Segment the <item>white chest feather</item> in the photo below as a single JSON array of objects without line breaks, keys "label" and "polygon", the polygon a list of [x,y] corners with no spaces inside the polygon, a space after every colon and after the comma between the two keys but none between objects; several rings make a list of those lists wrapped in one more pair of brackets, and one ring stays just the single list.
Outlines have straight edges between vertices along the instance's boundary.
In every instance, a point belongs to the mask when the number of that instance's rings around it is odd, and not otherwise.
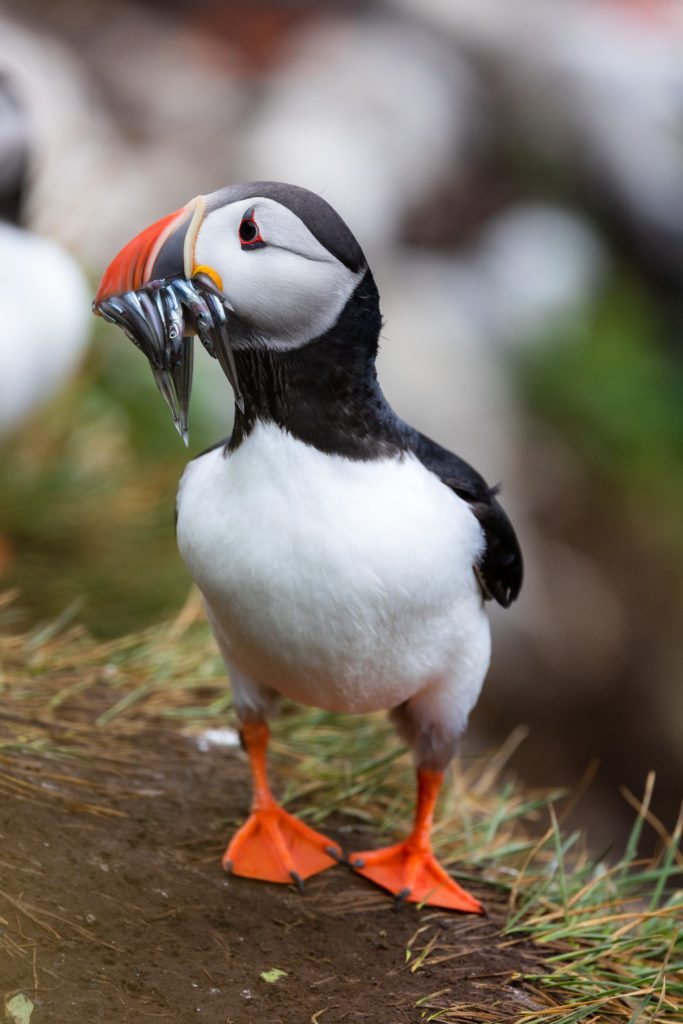
[{"label": "white chest feather", "polygon": [[488,660],[488,626],[472,567],[483,546],[483,532],[468,506],[411,456],[364,463],[324,454],[271,425],[260,425],[231,456],[217,449],[190,463],[181,481],[178,505],[178,541],[181,554],[206,600],[220,642],[230,661],[247,677],[299,701],[337,710],[361,711],[393,707],[431,685],[454,683],[470,708],[479,691]]}]

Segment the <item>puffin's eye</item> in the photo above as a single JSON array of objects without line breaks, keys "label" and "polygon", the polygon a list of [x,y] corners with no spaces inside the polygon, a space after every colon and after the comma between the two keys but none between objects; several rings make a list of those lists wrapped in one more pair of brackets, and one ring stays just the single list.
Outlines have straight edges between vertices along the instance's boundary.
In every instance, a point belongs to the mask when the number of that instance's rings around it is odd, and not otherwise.
[{"label": "puffin's eye", "polygon": [[239,233],[241,241],[248,243],[254,241],[258,235],[258,228],[254,221],[250,220],[244,220],[240,226]]},{"label": "puffin's eye", "polygon": [[242,249],[250,249],[259,248],[265,246],[265,242],[261,235],[260,230],[256,222],[253,218],[253,210],[249,210],[244,215],[239,226],[238,233]]}]

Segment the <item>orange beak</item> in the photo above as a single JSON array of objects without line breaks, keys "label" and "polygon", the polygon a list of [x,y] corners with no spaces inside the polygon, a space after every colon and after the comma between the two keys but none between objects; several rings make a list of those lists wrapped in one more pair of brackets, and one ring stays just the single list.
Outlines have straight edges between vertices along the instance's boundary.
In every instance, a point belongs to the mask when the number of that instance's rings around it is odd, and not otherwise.
[{"label": "orange beak", "polygon": [[134,237],[116,256],[103,275],[94,300],[94,309],[97,314],[99,304],[109,298],[138,290],[150,282],[185,275],[188,279],[192,273],[194,241],[204,213],[203,197],[197,197],[178,210],[157,221]]},{"label": "orange beak", "polygon": [[180,209],[156,222],[141,232],[120,251],[104,273],[93,303],[93,311],[121,328],[147,358],[160,391],[170,409],[178,432],[187,445],[188,413],[192,381],[193,343],[195,333],[212,357],[217,358],[233,389],[237,406],[243,412],[244,406],[237,379],[237,370],[228,334],[227,315],[220,279],[212,268],[195,265],[195,242],[205,215],[205,198],[198,196]]}]

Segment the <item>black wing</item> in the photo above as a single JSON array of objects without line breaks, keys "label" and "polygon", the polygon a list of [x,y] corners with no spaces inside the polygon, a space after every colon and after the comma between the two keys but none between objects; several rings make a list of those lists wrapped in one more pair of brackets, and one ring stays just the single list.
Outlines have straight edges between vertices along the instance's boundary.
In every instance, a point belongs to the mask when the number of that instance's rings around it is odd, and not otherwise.
[{"label": "black wing", "polygon": [[479,563],[475,568],[486,597],[493,598],[504,607],[508,607],[518,596],[523,582],[523,560],[517,537],[508,517],[496,498],[497,488],[490,488],[480,474],[465,461],[416,431],[408,441],[410,448],[425,466],[460,497],[469,503],[484,531],[486,539],[486,548]]}]

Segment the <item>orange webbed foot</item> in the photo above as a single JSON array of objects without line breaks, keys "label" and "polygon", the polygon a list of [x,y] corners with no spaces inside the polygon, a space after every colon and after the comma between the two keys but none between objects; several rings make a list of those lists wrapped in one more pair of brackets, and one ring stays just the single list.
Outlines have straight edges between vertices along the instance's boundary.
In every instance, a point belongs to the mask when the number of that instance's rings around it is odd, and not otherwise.
[{"label": "orange webbed foot", "polygon": [[471,913],[485,914],[483,906],[479,901],[454,881],[436,859],[429,847],[418,846],[409,840],[383,849],[352,854],[348,861],[355,871],[394,894],[399,900]]},{"label": "orange webbed foot", "polygon": [[247,821],[237,832],[230,843],[222,859],[223,868],[238,876],[280,883],[295,883],[301,888],[303,880],[329,868],[341,859],[341,850],[337,844],[324,835],[317,832],[273,803],[268,807],[254,809]]}]

